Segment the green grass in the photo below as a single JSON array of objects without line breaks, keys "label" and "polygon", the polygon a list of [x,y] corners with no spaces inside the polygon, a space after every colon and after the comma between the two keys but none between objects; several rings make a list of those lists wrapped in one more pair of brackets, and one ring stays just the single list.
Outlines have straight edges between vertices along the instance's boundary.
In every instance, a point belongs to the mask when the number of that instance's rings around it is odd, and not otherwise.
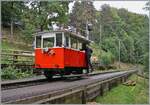
[{"label": "green grass", "polygon": [[5,41],[2,40],[1,45],[2,43],[2,49],[6,50],[9,49],[9,50],[18,49],[18,47],[17,49],[15,45],[14,48],[9,42]]},{"label": "green grass", "polygon": [[28,46],[14,43],[12,43],[6,40],[2,40],[1,44],[2,50],[28,50],[26,51],[31,50],[32,50],[32,47],[28,47]]},{"label": "green grass", "polygon": [[9,50],[32,50],[33,49],[31,45],[32,45],[32,41],[30,41],[30,43],[26,41],[24,37],[25,37],[20,30],[19,30],[15,28],[14,28],[13,43],[12,42],[10,38],[10,28],[6,28],[2,27],[2,34],[3,38],[1,44],[2,49]]},{"label": "green grass", "polygon": [[148,80],[142,78],[135,75],[134,75],[129,78],[129,79],[137,81],[136,82],[136,86],[130,86],[120,85],[114,88],[108,92],[103,95],[105,96],[100,96],[96,98],[96,102],[102,104],[148,104],[149,96],[148,91],[149,93],[149,87],[148,89],[149,83],[148,85]]}]

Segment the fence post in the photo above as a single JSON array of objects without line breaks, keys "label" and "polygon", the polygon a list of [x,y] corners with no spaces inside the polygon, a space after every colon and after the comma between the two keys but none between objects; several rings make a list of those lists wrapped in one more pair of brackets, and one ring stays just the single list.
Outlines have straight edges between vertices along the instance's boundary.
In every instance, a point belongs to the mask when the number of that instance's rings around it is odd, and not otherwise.
[{"label": "fence post", "polygon": [[13,51],[13,55],[14,53],[13,58],[13,64],[17,63],[18,55],[14,55],[19,53],[17,51]]},{"label": "fence post", "polygon": [[87,97],[86,94],[86,89],[85,87],[82,91],[82,104],[86,104],[87,99],[85,98]]}]

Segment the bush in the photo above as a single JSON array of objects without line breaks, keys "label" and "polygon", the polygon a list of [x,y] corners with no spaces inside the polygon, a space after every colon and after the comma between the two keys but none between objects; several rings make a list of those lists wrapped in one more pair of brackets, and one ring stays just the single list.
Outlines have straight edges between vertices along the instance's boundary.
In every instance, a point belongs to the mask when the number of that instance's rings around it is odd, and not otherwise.
[{"label": "bush", "polygon": [[113,63],[114,61],[114,57],[112,53],[110,52],[103,52],[100,59],[101,59],[102,64],[104,65],[108,65]]},{"label": "bush", "polygon": [[146,53],[144,56],[144,62],[145,72],[149,72],[149,53]]},{"label": "bush", "polygon": [[10,66],[4,69],[2,69],[2,73],[1,78],[4,79],[17,79],[16,74],[16,70],[13,70]]},{"label": "bush", "polygon": [[33,76],[32,70],[30,71],[24,71],[24,72],[19,69],[17,69],[14,67],[9,66],[9,67],[2,69],[2,75],[1,76],[2,80],[6,80],[10,79],[11,80],[24,78]]}]

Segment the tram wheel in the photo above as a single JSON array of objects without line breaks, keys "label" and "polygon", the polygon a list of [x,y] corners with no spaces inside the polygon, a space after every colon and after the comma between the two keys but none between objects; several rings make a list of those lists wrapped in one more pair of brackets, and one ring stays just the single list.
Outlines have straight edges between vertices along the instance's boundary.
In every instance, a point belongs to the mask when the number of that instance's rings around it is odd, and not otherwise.
[{"label": "tram wheel", "polygon": [[50,80],[54,77],[53,76],[52,72],[51,72],[47,70],[45,70],[44,73],[45,77],[49,80]]},{"label": "tram wheel", "polygon": [[78,75],[79,74],[83,74],[83,70],[82,69],[78,69],[80,70],[77,70]]}]

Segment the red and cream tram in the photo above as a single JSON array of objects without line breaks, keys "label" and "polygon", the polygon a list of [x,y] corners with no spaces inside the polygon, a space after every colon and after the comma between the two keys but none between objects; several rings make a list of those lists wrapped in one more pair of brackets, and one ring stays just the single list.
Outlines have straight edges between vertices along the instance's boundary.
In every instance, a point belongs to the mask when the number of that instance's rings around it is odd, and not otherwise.
[{"label": "red and cream tram", "polygon": [[62,76],[65,75],[76,74],[83,74],[83,69],[86,69],[87,63],[86,65],[85,56],[85,52],[83,51],[81,51],[83,42],[85,44],[89,44],[91,41],[80,35],[64,30],[59,30],[61,31],[42,32],[38,32],[35,36],[36,47],[35,48],[35,68],[38,69],[42,70],[44,71],[44,75],[49,79],[51,79],[53,76],[58,74]]}]

